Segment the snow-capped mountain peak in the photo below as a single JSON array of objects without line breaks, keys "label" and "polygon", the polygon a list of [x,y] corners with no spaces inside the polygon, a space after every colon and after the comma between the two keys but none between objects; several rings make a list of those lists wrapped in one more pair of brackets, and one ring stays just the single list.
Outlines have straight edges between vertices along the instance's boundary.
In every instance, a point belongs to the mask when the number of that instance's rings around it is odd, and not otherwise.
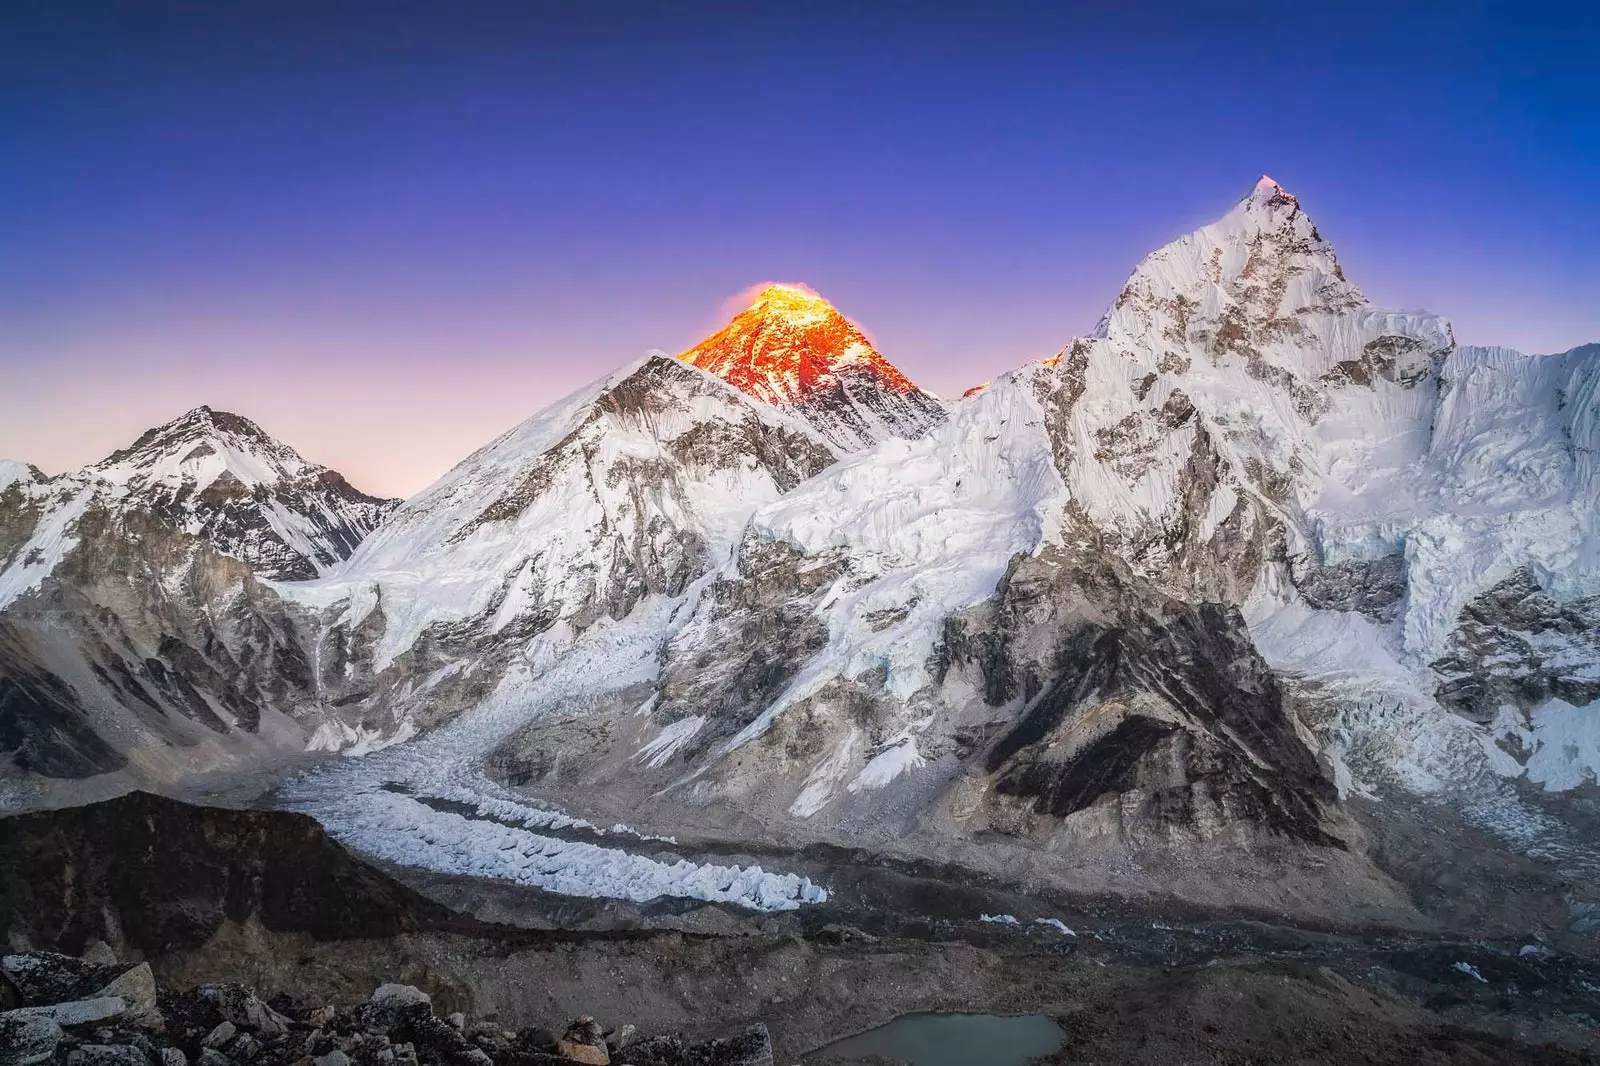
[{"label": "snow-capped mountain peak", "polygon": [[944,420],[944,406],[879,354],[865,334],[818,293],[802,284],[767,285],[726,327],[680,355],[681,360],[708,371],[756,399],[803,415],[833,444],[846,450],[857,450],[892,436],[912,439]]},{"label": "snow-capped mountain peak", "polygon": [[[1098,324],[1093,337],[1187,357],[1193,351],[1210,362],[1245,364],[1253,376],[1285,372],[1300,380],[1316,379],[1334,368],[1329,358],[1345,346],[1333,323],[1353,320],[1369,307],[1365,294],[1347,279],[1333,249],[1295,197],[1265,175],[1225,216],[1153,252],[1135,268],[1117,299]],[[1430,351],[1446,349],[1454,343],[1445,329],[1427,344]]]},{"label": "snow-capped mountain peak", "polygon": [[90,494],[118,511],[133,508],[151,511],[183,532],[207,539],[215,549],[244,561],[263,576],[280,579],[311,578],[347,556],[397,501],[375,498],[355,490],[338,472],[310,461],[245,417],[201,405],[141,435],[134,443],[61,480],[63,485],[86,486]]},{"label": "snow-capped mountain peak", "polygon": [[233,480],[248,489],[268,487],[303,475],[316,468],[293,449],[270,436],[255,423],[241,416],[200,406],[169,422],[145,432],[138,440],[86,469],[85,473],[94,479],[132,487],[188,484],[193,491],[201,491],[220,479]]}]

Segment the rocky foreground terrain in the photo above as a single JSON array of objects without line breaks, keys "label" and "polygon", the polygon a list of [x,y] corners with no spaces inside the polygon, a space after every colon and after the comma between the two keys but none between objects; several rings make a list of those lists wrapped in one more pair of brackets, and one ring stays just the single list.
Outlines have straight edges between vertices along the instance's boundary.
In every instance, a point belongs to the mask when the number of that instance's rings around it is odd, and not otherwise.
[{"label": "rocky foreground terrain", "polygon": [[148,962],[126,966],[99,940],[81,959],[48,952],[16,953],[0,958],[7,999],[22,1004],[0,1013],[0,1062],[13,1066],[62,1061],[71,1066],[223,1066],[307,1063],[317,1066],[419,1066],[454,1063],[463,1066],[630,1063],[643,1066],[771,1066],[770,1036],[759,1024],[722,1039],[692,1044],[675,1035],[638,1039],[631,1025],[607,1031],[591,1016],[575,1018],[560,1036],[536,1025],[511,1030],[489,1020],[470,1024],[460,1011],[438,1018],[427,993],[410,985],[382,984],[364,1004],[306,1006],[283,994],[266,1003],[254,990],[235,983],[209,984],[178,992],[158,988]]},{"label": "rocky foreground terrain", "polygon": [[[810,1056],[839,1038],[921,1009],[1044,1014],[1058,1021],[1067,1042],[1053,1061],[1078,1063],[1175,1062],[1577,1063],[1591,1061],[1600,966],[1563,944],[1417,935],[1391,930],[1310,929],[1164,908],[1161,915],[1089,900],[1059,925],[996,914],[879,924],[869,932],[860,914],[821,910],[733,923],[741,908],[710,904],[702,910],[725,918],[722,934],[673,931],[642,916],[624,927],[582,931],[490,922],[440,904],[444,885],[422,893],[348,854],[307,817],[283,812],[222,810],[134,794],[109,802],[0,820],[0,921],[10,952],[1,966],[0,1062],[125,1066],[225,1066],[421,1064],[824,1062]],[[500,900],[505,916],[547,913],[562,897],[457,878],[456,900]],[[956,899],[947,914],[1017,902],[967,886],[919,884],[904,875],[899,888],[937,910],[939,892]]]}]

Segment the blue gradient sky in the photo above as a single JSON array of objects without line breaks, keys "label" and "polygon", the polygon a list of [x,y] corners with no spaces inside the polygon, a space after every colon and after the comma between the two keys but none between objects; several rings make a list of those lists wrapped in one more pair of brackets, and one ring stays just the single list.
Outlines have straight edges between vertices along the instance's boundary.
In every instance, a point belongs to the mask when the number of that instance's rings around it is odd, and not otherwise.
[{"label": "blue gradient sky", "polygon": [[182,5],[15,0],[0,6],[0,453],[59,472],[105,453],[198,402],[239,411],[372,492],[414,492],[489,437],[574,387],[654,347],[681,350],[721,324],[728,296],[762,280],[802,280],[829,296],[920,384],[951,395],[1087,332],[1142,254],[1221,214],[1265,171],[1297,194],[1374,301],[1448,314],[1462,340],[1550,352],[1600,338],[1600,23],[1595,4],[1067,5],[786,4],[775,13],[730,6],[237,2]]}]

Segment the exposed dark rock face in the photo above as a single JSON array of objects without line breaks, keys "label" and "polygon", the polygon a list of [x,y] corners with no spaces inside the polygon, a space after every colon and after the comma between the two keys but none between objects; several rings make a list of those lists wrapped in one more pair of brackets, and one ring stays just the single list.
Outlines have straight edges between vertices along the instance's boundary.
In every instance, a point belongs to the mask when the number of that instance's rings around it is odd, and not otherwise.
[{"label": "exposed dark rock face", "polygon": [[844,573],[843,561],[809,558],[788,544],[747,539],[741,550],[740,574],[715,583],[707,593],[711,606],[664,651],[665,665],[655,717],[664,724],[695,714],[711,719],[710,728],[702,729],[688,753],[691,757],[719,741],[727,739],[754,720],[781,692],[810,657],[827,645],[826,625],[815,613],[816,598]]},{"label": "exposed dark rock face", "polygon": [[1296,576],[1296,585],[1309,604],[1319,609],[1358,612],[1385,624],[1397,616],[1400,603],[1406,594],[1407,578],[1406,560],[1403,551],[1372,559],[1351,559],[1325,566],[1314,567]]},{"label": "exposed dark rock face", "polygon": [[114,771],[126,765],[126,758],[100,737],[78,711],[76,695],[63,681],[34,662],[7,623],[0,623],[0,718],[0,749],[20,770],[53,778],[73,778]]},{"label": "exposed dark rock face", "polygon": [[1020,697],[1024,711],[983,757],[999,792],[1029,801],[1037,814],[1062,818],[1114,799],[1124,831],[1139,839],[1175,833],[1205,838],[1250,827],[1322,846],[1344,846],[1325,824],[1335,793],[1295,728],[1275,676],[1254,650],[1237,610],[1213,604],[1194,606],[1164,597],[1121,568],[1060,550],[1017,560],[993,604],[970,614],[948,634],[945,652],[950,666],[969,658],[982,670],[986,697],[997,705]]},{"label": "exposed dark rock face", "polygon": [[1479,721],[1489,722],[1502,704],[1526,711],[1554,697],[1581,706],[1600,698],[1600,598],[1560,601],[1545,592],[1530,569],[1521,568],[1468,603],[1461,611],[1443,655],[1431,665],[1439,681],[1436,697],[1459,713]]},{"label": "exposed dark rock face", "polygon": [[1359,359],[1340,361],[1322,379],[1329,384],[1367,386],[1380,379],[1411,388],[1435,374],[1443,361],[1443,353],[1432,352],[1416,338],[1404,336],[1382,336],[1366,344]]},{"label": "exposed dark rock face", "polygon": [[[242,563],[145,512],[118,513],[96,508],[84,514],[77,525],[78,541],[33,594],[14,603],[0,617],[0,679],[0,743],[20,769],[49,777],[79,777],[123,767],[127,750],[147,743],[187,747],[210,735],[257,732],[264,708],[295,716],[313,702],[314,682],[294,613]],[[7,732],[6,720],[29,723]]]},{"label": "exposed dark rock face", "polygon": [[13,943],[76,954],[96,939],[151,955],[202,945],[225,923],[256,920],[269,929],[328,938],[387,936],[416,929],[456,927],[462,920],[348,855],[309,817],[284,812],[207,809],[137,791],[104,803],[0,819],[0,927]]},{"label": "exposed dark rock face", "polygon": [[943,404],[921,389],[903,392],[885,389],[875,374],[844,369],[837,373],[837,380],[825,388],[819,389],[793,405],[792,409],[825,434],[830,441],[845,448],[856,442],[871,441],[882,432],[877,426],[890,427],[895,436],[913,439],[945,421],[948,416]]}]

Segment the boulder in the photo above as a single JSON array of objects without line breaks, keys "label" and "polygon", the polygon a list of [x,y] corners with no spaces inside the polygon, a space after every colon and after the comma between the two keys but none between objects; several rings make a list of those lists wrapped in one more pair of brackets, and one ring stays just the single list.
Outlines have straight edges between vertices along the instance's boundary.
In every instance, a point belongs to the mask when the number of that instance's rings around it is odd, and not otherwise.
[{"label": "boulder", "polygon": [[237,1034],[238,1028],[234,1022],[225,1019],[210,1031],[202,1040],[202,1046],[206,1048],[221,1048],[233,1040]]},{"label": "boulder", "polygon": [[102,997],[93,999],[77,1000],[43,1006],[27,1007],[8,1012],[8,1016],[49,1018],[62,1027],[92,1025],[120,1020],[125,1015],[126,1003],[119,997]]},{"label": "boulder", "polygon": [[160,1048],[158,1054],[159,1066],[188,1066],[188,1058],[181,1049],[174,1047]]},{"label": "boulder", "polygon": [[575,1018],[556,1045],[556,1055],[574,1062],[588,1064],[592,1066],[609,1066],[610,1058],[605,1042],[603,1029],[593,1017],[585,1015]]},{"label": "boulder", "polygon": [[413,1005],[409,1012],[394,1029],[393,1038],[414,1044],[423,1062],[436,1060],[456,1066],[492,1066],[493,1061],[488,1054],[468,1040],[465,1035],[447,1022],[434,1016],[424,1008]]},{"label": "boulder", "polygon": [[764,1023],[756,1023],[732,1035],[697,1045],[689,1049],[688,1061],[700,1066],[775,1066],[770,1033]]},{"label": "boulder", "polygon": [[609,1066],[610,1056],[604,1044],[592,1045],[561,1039],[556,1044],[556,1055],[561,1059],[571,1062],[585,1064],[589,1066]]},{"label": "boulder", "polygon": [[431,1017],[431,999],[428,994],[413,986],[394,983],[386,983],[378,987],[360,1011],[362,1026],[373,1032],[385,1032],[400,1024],[402,1020],[418,1012],[426,1013]]},{"label": "boulder", "polygon": [[614,1032],[608,1041],[608,1046],[615,1052],[625,1049],[636,1039],[637,1033],[636,1027],[630,1023],[621,1026]]},{"label": "boulder", "polygon": [[269,1036],[280,1035],[288,1030],[289,1020],[265,1004],[252,989],[235,982],[201,986],[197,991],[200,998],[214,1006],[222,1018],[242,1029],[252,1029]]},{"label": "boulder", "polygon": [[126,1004],[126,1019],[145,1029],[159,1031],[164,1028],[164,1020],[157,1004],[157,986],[149,963],[141,963],[124,972],[102,988],[95,994],[97,998],[115,996],[122,998]]},{"label": "boulder", "polygon": [[51,1060],[64,1035],[60,1027],[52,1017],[36,1015],[18,1016],[21,1012],[0,1013],[0,1066],[31,1066]]},{"label": "boulder", "polygon": [[144,1051],[137,1047],[125,1044],[100,1045],[94,1044],[85,1044],[73,1049],[66,1058],[67,1066],[150,1066],[150,1061]]},{"label": "boulder", "polygon": [[122,967],[115,965],[107,966],[52,952],[25,952],[0,956],[0,972],[16,990],[24,1006],[48,1005],[86,998],[118,976]]},{"label": "boulder", "polygon": [[103,940],[95,940],[88,947],[81,956],[82,961],[93,965],[106,966],[118,966],[120,961],[112,948]]}]

